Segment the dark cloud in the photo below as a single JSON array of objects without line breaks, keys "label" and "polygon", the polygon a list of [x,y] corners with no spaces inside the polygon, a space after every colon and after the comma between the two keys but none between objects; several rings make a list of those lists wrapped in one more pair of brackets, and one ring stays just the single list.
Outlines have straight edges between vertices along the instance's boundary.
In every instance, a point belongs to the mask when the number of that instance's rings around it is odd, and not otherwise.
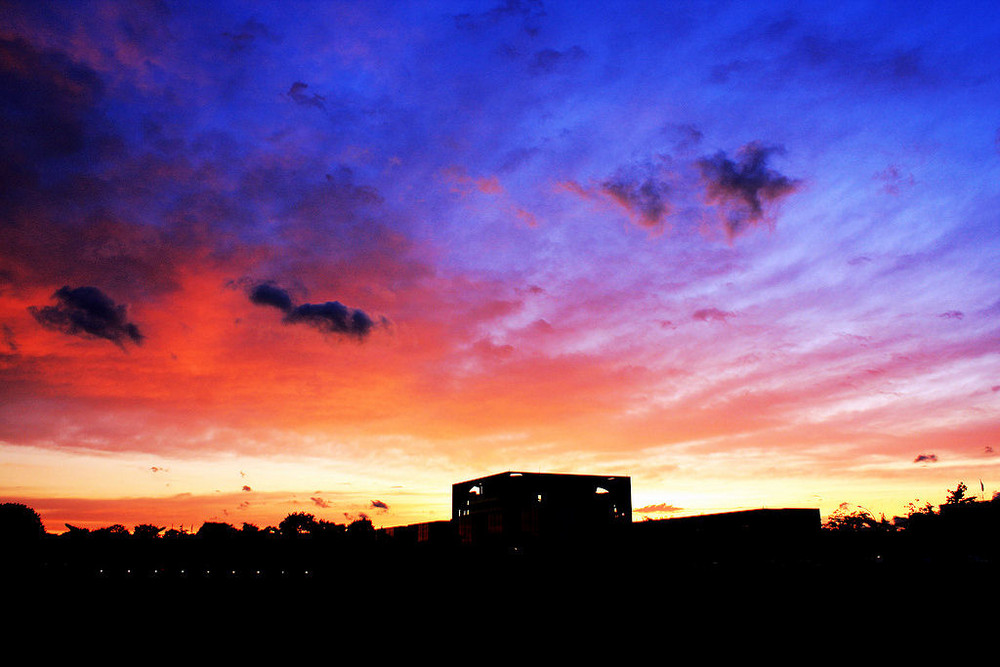
[{"label": "dark cloud", "polygon": [[7,324],[3,324],[3,338],[6,345],[11,352],[17,352],[19,348],[14,336],[13,331]]},{"label": "dark cloud", "polygon": [[955,319],[960,320],[964,318],[964,312],[956,310],[952,310],[941,313],[937,316],[944,319]]},{"label": "dark cloud", "polygon": [[874,50],[870,41],[851,37],[830,37],[820,34],[807,34],[797,41],[789,54],[788,63],[813,69],[820,68],[828,69],[839,76],[861,80],[870,85],[887,86],[895,90],[902,86],[910,86],[931,83],[939,77],[927,66],[921,48],[906,49]]},{"label": "dark cloud", "polygon": [[389,506],[385,502],[378,500],[371,500],[371,509],[376,509],[380,510],[384,512],[389,510]]},{"label": "dark cloud", "polygon": [[721,321],[725,322],[728,318],[736,316],[734,312],[728,311],[724,311],[714,307],[712,308],[700,309],[695,311],[692,315],[693,319],[701,321]]},{"label": "dark cloud", "polygon": [[673,141],[674,149],[682,153],[692,149],[701,142],[704,136],[702,131],[692,124],[672,124],[663,128],[663,133],[669,136]]},{"label": "dark cloud", "polygon": [[520,148],[513,149],[504,154],[497,170],[505,173],[513,171],[517,169],[539,154],[542,151],[536,147]]},{"label": "dark cloud", "polygon": [[639,513],[673,513],[683,511],[684,508],[666,504],[667,503],[661,503],[659,504],[649,505],[634,509],[633,511]]},{"label": "dark cloud", "polygon": [[108,340],[124,349],[124,344],[129,341],[139,345],[144,337],[140,332],[136,324],[128,321],[126,316],[127,306],[117,304],[96,287],[87,286],[76,288],[63,286],[52,295],[59,302],[56,306],[30,307],[29,312],[43,327],[71,335],[75,335],[87,338],[100,338]]},{"label": "dark cloud", "polygon": [[363,338],[369,334],[374,325],[374,321],[363,311],[346,307],[337,301],[320,304],[303,304],[288,312],[284,321],[291,323],[303,322],[316,328],[325,333],[343,334]]},{"label": "dark cloud", "polygon": [[535,52],[529,65],[529,69],[534,73],[539,73],[543,74],[552,72],[564,65],[582,60],[586,55],[585,51],[579,46],[574,46],[564,51],[560,51],[549,48]]},{"label": "dark cloud", "polygon": [[504,0],[493,9],[477,14],[464,13],[454,16],[456,26],[460,29],[467,30],[473,30],[496,24],[506,19],[519,18],[523,21],[523,28],[531,34],[538,30],[534,27],[533,20],[545,16],[544,4],[539,0]]},{"label": "dark cloud", "polygon": [[34,160],[70,155],[83,149],[89,113],[104,89],[95,71],[70,60],[66,55],[52,51],[40,51],[22,39],[0,39],[0,115],[4,122],[4,140],[0,146],[4,158],[29,169],[34,168]]},{"label": "dark cloud", "polygon": [[277,37],[262,23],[251,19],[245,22],[237,32],[224,32],[221,34],[229,40],[231,52],[235,53],[247,50],[253,46],[255,42],[262,39],[273,42],[278,41]]},{"label": "dark cloud", "polygon": [[314,497],[309,498],[317,506],[325,509],[330,507],[329,502],[320,497]]},{"label": "dark cloud", "polygon": [[915,463],[935,463],[938,461],[938,457],[934,454],[920,454],[912,461]]},{"label": "dark cloud", "polygon": [[[223,196],[212,185],[215,169],[205,165],[196,177],[190,179],[176,143],[167,146],[156,136],[133,154],[120,130],[128,124],[99,74],[65,53],[39,49],[22,39],[0,41],[0,218],[4,227],[0,259],[20,287],[97,283],[119,295],[135,298],[178,286],[173,280],[178,263],[189,261],[208,235],[206,220],[220,218],[244,221],[232,208],[218,205]],[[159,124],[156,112],[141,122],[142,133]],[[204,191],[178,193],[179,189]]]},{"label": "dark cloud", "polygon": [[314,327],[324,333],[337,334],[365,338],[375,326],[374,320],[362,310],[349,308],[338,301],[315,304],[307,303],[295,306],[288,292],[269,283],[261,283],[252,288],[249,294],[250,301],[258,305],[275,307],[285,313],[284,322],[288,324],[304,323]]},{"label": "dark cloud", "polygon": [[712,69],[709,76],[709,82],[715,84],[725,84],[729,82],[731,75],[740,75],[757,71],[761,64],[742,59],[735,59],[722,64],[715,65]]},{"label": "dark cloud", "polygon": [[310,94],[306,92],[308,85],[302,82],[294,82],[286,94],[288,97],[298,104],[305,106],[313,106],[322,109],[324,108],[324,97],[318,94]]},{"label": "dark cloud", "polygon": [[748,222],[754,223],[764,219],[765,206],[776,202],[796,191],[800,185],[800,181],[789,178],[767,167],[767,162],[772,155],[783,154],[783,148],[775,146],[767,146],[753,141],[738,150],[735,161],[730,159],[721,151],[712,156],[699,159],[696,164],[700,171],[708,202],[727,207],[727,228],[731,235],[737,233]]},{"label": "dark cloud", "polygon": [[243,485],[242,487],[242,491],[245,492],[251,492],[252,490],[252,488],[248,485]]},{"label": "dark cloud", "polygon": [[288,292],[271,284],[263,283],[254,287],[250,294],[250,300],[257,305],[267,305],[272,306],[286,313],[292,309],[292,300]]},{"label": "dark cloud", "polygon": [[670,204],[668,200],[669,186],[663,180],[659,170],[650,165],[619,168],[615,175],[601,183],[601,190],[638,218],[639,224],[645,227],[654,228],[662,226],[670,212]]}]

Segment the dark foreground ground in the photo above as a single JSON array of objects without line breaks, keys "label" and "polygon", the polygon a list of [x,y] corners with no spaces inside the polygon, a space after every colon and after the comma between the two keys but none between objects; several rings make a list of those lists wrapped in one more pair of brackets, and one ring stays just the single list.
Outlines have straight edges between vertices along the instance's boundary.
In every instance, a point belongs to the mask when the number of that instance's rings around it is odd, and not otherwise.
[{"label": "dark foreground ground", "polygon": [[649,644],[664,652],[694,646],[703,656],[747,646],[781,652],[800,645],[831,650],[858,642],[875,650],[915,649],[961,639],[965,646],[996,635],[1000,568],[992,553],[962,548],[939,539],[918,544],[867,536],[832,536],[823,532],[806,541],[687,544],[614,543],[550,546],[533,550],[438,548],[385,548],[374,543],[345,549],[303,541],[262,550],[194,542],[174,550],[123,544],[106,548],[51,548],[5,560],[2,585],[9,638],[36,631],[55,641],[70,634],[127,641],[140,637],[157,638],[151,652],[195,636],[212,636],[243,652],[287,653],[324,647],[336,662],[345,659],[333,646],[362,642],[366,655],[474,652],[483,659],[517,649],[582,653]]}]

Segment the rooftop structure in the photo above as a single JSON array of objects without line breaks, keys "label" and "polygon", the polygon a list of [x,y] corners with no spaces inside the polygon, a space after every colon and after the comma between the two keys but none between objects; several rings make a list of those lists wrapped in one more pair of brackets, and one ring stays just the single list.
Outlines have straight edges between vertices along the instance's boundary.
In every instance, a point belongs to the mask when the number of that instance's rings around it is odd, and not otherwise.
[{"label": "rooftop structure", "polygon": [[511,471],[454,484],[452,495],[452,521],[456,524],[460,541],[466,544],[480,544],[491,543],[514,546],[536,541],[564,540],[585,535],[594,536],[616,525],[631,523],[631,479],[626,476],[609,476],[516,472]]}]

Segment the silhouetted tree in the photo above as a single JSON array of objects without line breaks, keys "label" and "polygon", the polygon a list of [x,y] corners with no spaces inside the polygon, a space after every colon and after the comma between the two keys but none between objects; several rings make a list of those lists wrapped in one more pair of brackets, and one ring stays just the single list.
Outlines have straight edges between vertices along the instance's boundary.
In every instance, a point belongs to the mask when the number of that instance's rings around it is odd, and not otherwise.
[{"label": "silhouetted tree", "polygon": [[140,539],[153,539],[157,537],[161,531],[165,530],[165,527],[160,527],[150,524],[143,524],[134,526],[133,537]]},{"label": "silhouetted tree", "polygon": [[119,539],[129,537],[130,534],[125,526],[121,524],[113,524],[113,525],[93,530],[91,534],[96,537],[104,539],[109,538]]},{"label": "silhouetted tree", "polygon": [[954,490],[948,490],[948,495],[945,504],[950,505],[955,505],[968,504],[978,502],[974,497],[967,497],[966,495],[968,490],[966,484],[960,481]]},{"label": "silhouetted tree", "polygon": [[936,515],[936,511],[934,505],[928,501],[924,505],[919,507],[913,502],[907,503],[907,516],[911,518],[916,515],[931,516]]},{"label": "silhouetted tree", "polygon": [[213,540],[230,538],[236,536],[238,532],[236,528],[230,524],[223,522],[205,522],[197,532],[197,537],[204,539],[208,539]]},{"label": "silhouetted tree", "polygon": [[0,540],[18,542],[36,540],[46,533],[40,517],[34,509],[19,503],[2,503],[0,507]]},{"label": "silhouetted tree", "polygon": [[75,526],[65,522],[64,524],[68,531],[64,535],[71,539],[83,539],[89,536],[91,532],[89,529]]},{"label": "silhouetted tree", "polygon": [[353,541],[370,541],[374,539],[375,535],[375,530],[371,521],[367,516],[362,515],[360,518],[350,523],[347,527],[347,533],[349,538]]},{"label": "silhouetted tree", "polygon": [[836,511],[832,513],[824,524],[825,529],[835,531],[868,532],[895,532],[896,526],[883,515],[877,520],[870,511],[860,507],[851,510],[849,503],[842,503]]},{"label": "silhouetted tree", "polygon": [[280,523],[278,528],[283,536],[292,537],[308,534],[312,534],[317,529],[317,522],[314,515],[302,512],[288,514]]},{"label": "silhouetted tree", "polygon": [[345,536],[347,530],[347,526],[333,522],[322,520],[317,520],[312,533],[315,536],[322,539],[327,542],[334,541]]},{"label": "silhouetted tree", "polygon": [[261,532],[261,529],[257,526],[250,523],[244,522],[241,529],[241,533],[245,535],[255,535]]}]

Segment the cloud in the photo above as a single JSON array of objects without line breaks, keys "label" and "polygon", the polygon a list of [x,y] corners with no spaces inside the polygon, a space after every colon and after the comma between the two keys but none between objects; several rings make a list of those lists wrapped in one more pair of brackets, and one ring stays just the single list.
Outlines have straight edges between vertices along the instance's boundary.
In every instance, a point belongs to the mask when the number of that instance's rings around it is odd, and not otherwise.
[{"label": "cloud", "polygon": [[507,18],[522,18],[522,26],[527,32],[532,33],[536,31],[531,20],[545,16],[544,6],[541,0],[505,0],[489,11],[476,14],[465,13],[454,16],[456,27],[463,30],[474,30],[495,24]]},{"label": "cloud", "polygon": [[938,460],[936,454],[920,454],[912,461],[915,463],[936,463]]},{"label": "cloud", "polygon": [[938,317],[946,319],[955,319],[960,320],[964,318],[964,312],[956,310],[950,310],[952,311],[947,311],[938,315]]},{"label": "cloud", "polygon": [[330,507],[329,502],[325,500],[320,497],[311,497],[310,500],[317,506],[325,509]]},{"label": "cloud", "polygon": [[736,161],[729,159],[722,150],[713,156],[700,158],[696,163],[700,171],[708,202],[725,208],[726,224],[731,236],[739,232],[748,222],[755,223],[764,219],[766,206],[777,202],[799,189],[800,181],[789,178],[767,167],[768,160],[772,155],[783,154],[783,148],[776,146],[766,146],[758,142],[751,142],[737,150]]},{"label": "cloud", "polygon": [[294,82],[286,94],[291,99],[299,105],[308,106],[313,106],[322,109],[324,108],[324,97],[318,94],[309,95],[306,91],[308,85],[302,82]]},{"label": "cloud", "polygon": [[549,48],[543,49],[534,53],[529,66],[530,70],[535,73],[550,73],[565,64],[579,61],[586,57],[585,52],[580,46],[576,45],[564,51],[560,51]]},{"label": "cloud", "polygon": [[286,313],[292,309],[292,300],[288,292],[280,288],[270,284],[262,283],[253,288],[250,293],[250,299],[254,304],[272,306]]},{"label": "cloud", "polygon": [[277,39],[266,26],[258,21],[252,19],[247,21],[240,27],[238,32],[225,31],[221,35],[229,39],[230,43],[231,52],[235,53],[250,49],[256,41],[263,39],[273,42],[277,41]]},{"label": "cloud", "polygon": [[701,142],[704,137],[703,132],[695,126],[691,124],[670,124],[663,128],[663,133],[669,136],[673,139],[674,147],[678,152],[684,152],[692,149]]},{"label": "cloud", "polygon": [[242,491],[245,492],[251,492],[252,490],[252,488],[248,485],[243,485],[242,487]]},{"label": "cloud", "polygon": [[915,180],[912,174],[903,175],[897,165],[889,165],[886,169],[874,175],[874,179],[883,183],[882,191],[887,194],[895,196],[899,195],[901,187],[907,187],[915,185]]},{"label": "cloud", "polygon": [[2,328],[3,330],[3,341],[11,352],[17,352],[19,348],[14,336],[13,330],[5,323]]},{"label": "cloud", "polygon": [[295,306],[288,291],[268,283],[261,283],[251,289],[249,295],[250,301],[258,305],[275,307],[285,313],[284,322],[288,324],[305,323],[325,333],[338,334],[363,338],[368,335],[375,326],[374,320],[362,310],[349,308],[338,301],[315,304],[307,303]]},{"label": "cloud", "polygon": [[662,226],[671,209],[668,197],[670,189],[659,170],[651,165],[620,168],[616,173],[601,184],[601,191],[609,196],[616,202],[636,217],[638,225],[649,228],[657,228]]},{"label": "cloud", "polygon": [[497,176],[470,177],[464,167],[452,166],[442,170],[442,178],[451,184],[451,191],[463,197],[467,196],[474,191],[489,195],[499,195],[504,193],[504,188]]},{"label": "cloud", "polygon": [[369,333],[374,326],[374,321],[363,311],[349,308],[337,301],[320,304],[303,304],[292,309],[286,316],[285,321],[289,323],[303,322],[312,326],[325,333],[343,334],[363,338]]},{"label": "cloud", "polygon": [[660,504],[649,505],[634,509],[633,512],[638,513],[673,513],[683,511],[684,508],[666,504],[667,503],[658,503]]},{"label": "cloud", "polygon": [[[34,169],[37,160],[76,153],[84,147],[89,113],[104,90],[99,77],[92,69],[72,61],[64,54],[52,51],[40,51],[23,39],[0,39],[0,90],[4,91],[0,111],[5,122],[4,141],[0,150],[6,160],[13,160],[28,169]],[[12,165],[3,165],[5,172]]]},{"label": "cloud", "polygon": [[60,302],[56,306],[29,307],[29,312],[43,327],[70,335],[75,335],[87,338],[101,338],[111,341],[123,349],[127,340],[139,345],[144,339],[136,324],[128,321],[126,315],[126,306],[117,304],[96,287],[86,286],[75,288],[63,286],[52,295]]},{"label": "cloud", "polygon": [[385,512],[389,511],[389,506],[384,502],[380,500],[372,500],[371,503],[370,509],[376,509],[381,512]]},{"label": "cloud", "polygon": [[728,318],[737,316],[735,313],[728,311],[724,311],[714,307],[712,308],[700,309],[695,311],[692,315],[692,318],[699,321],[720,321],[725,322]]}]

